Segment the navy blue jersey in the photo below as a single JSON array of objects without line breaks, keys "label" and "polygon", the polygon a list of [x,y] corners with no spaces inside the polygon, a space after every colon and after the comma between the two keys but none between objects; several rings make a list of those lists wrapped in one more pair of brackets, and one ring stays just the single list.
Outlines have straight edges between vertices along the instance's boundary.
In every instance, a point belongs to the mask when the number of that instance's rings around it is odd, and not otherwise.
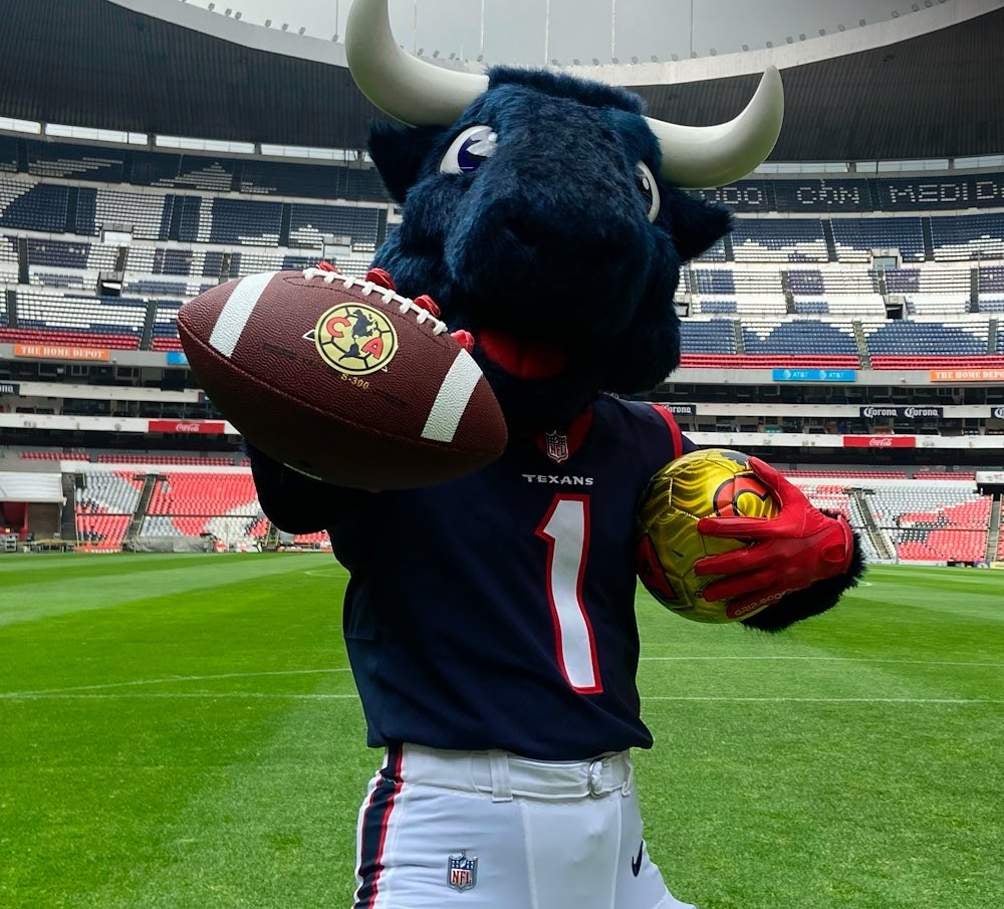
[{"label": "navy blue jersey", "polygon": [[568,433],[512,443],[499,461],[471,476],[423,490],[374,494],[345,492],[333,497],[327,487],[254,464],[263,506],[279,525],[294,530],[317,529],[306,512],[330,508],[327,523],[335,553],[351,573],[344,606],[344,632],[373,747],[406,742],[444,749],[479,750],[500,749],[542,760],[573,760],[651,744],[651,735],[641,720],[636,680],[639,646],[635,612],[635,527],[637,506],[651,476],[686,447],[670,414],[651,405],[601,397]]}]

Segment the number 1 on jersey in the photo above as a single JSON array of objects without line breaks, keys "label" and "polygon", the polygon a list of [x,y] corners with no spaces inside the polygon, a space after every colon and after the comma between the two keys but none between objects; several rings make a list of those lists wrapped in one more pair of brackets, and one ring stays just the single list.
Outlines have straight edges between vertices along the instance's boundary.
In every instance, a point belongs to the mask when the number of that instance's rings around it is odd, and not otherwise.
[{"label": "number 1 on jersey", "polygon": [[589,500],[587,496],[558,494],[535,533],[547,543],[547,592],[554,625],[557,658],[559,667],[571,687],[580,694],[595,694],[603,692],[593,631],[583,597],[583,585],[589,546],[590,527]]}]

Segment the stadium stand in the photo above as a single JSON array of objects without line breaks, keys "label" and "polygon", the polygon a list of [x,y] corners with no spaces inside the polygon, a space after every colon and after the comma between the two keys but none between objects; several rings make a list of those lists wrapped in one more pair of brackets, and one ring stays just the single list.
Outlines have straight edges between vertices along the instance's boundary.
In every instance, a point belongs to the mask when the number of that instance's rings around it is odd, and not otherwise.
[{"label": "stadium stand", "polygon": [[877,487],[869,498],[869,505],[880,527],[894,545],[898,556],[901,560],[980,562],[985,556],[992,502],[990,497],[977,494],[970,483],[936,487],[917,482]]},{"label": "stadium stand", "polygon": [[993,213],[984,213],[973,215],[964,215],[952,218],[930,218],[935,259],[941,261],[977,260],[988,258],[1004,258],[1004,215]]},{"label": "stadium stand", "polygon": [[808,319],[789,321],[778,324],[744,320],[742,327],[745,349],[748,354],[776,354],[797,356],[806,351],[817,351],[828,354],[851,356],[856,366],[858,353],[852,326],[848,323],[831,323]]},{"label": "stadium stand", "polygon": [[829,483],[816,485],[808,484],[802,484],[801,489],[816,507],[831,512],[841,514],[850,521],[852,517],[851,512],[851,499],[846,489],[841,485]]},{"label": "stadium stand", "polygon": [[95,472],[79,474],[80,489],[77,496],[76,515],[76,529],[79,549],[98,551],[115,551],[121,549],[130,522],[139,502],[142,480],[125,473],[114,473]]},{"label": "stadium stand", "polygon": [[250,473],[237,474],[167,473],[157,479],[148,509],[150,515],[190,516],[255,515],[259,511],[256,494]]},{"label": "stadium stand", "polygon": [[[327,252],[346,273],[360,276],[389,230],[391,207],[375,170],[369,167],[235,159],[0,137],[0,285],[16,289],[19,319],[12,325],[3,305],[0,340],[45,341],[125,349],[177,350],[179,346],[173,318],[181,302],[222,280],[272,269],[309,267],[321,256],[323,243],[333,239],[337,253]],[[995,211],[930,213],[914,180],[900,178],[745,181],[717,192],[739,210],[735,232],[684,272],[681,288],[691,309],[682,340],[687,365],[841,365],[849,367],[922,368],[1004,353],[1004,335],[989,324],[1004,310],[1004,255],[1004,214]],[[99,296],[99,275],[122,272],[123,299]],[[938,185],[958,185],[959,200],[975,198],[970,176],[950,176]],[[132,238],[121,247],[101,240],[109,227],[124,230]],[[898,267],[873,268],[874,252],[892,253]],[[902,296],[902,319],[887,317]]]},{"label": "stadium stand", "polygon": [[[131,525],[139,539],[212,536],[218,548],[243,549],[262,547],[274,530],[261,511],[246,457],[228,454],[169,454],[142,452],[97,452],[45,449],[18,452],[24,460],[65,461],[77,486],[75,522],[79,548],[107,551],[121,549]],[[897,561],[982,563],[987,555],[993,499],[976,491],[974,470],[962,469],[824,466],[801,466],[785,468],[783,473],[799,485],[817,507],[843,514],[859,532],[867,558],[874,561]],[[331,546],[325,532],[276,537],[275,541],[313,549]]]},{"label": "stadium stand", "polygon": [[830,260],[820,220],[777,219],[737,219],[732,237],[736,262],[824,262]]},{"label": "stadium stand", "polygon": [[61,232],[65,229],[67,221],[67,208],[70,188],[62,185],[44,184],[18,176],[0,176],[0,227],[18,228],[30,230]]},{"label": "stadium stand", "polygon": [[869,262],[873,249],[897,249],[903,261],[916,262],[925,260],[925,250],[921,218],[904,217],[900,218],[836,219],[831,220],[837,258],[842,262]]},{"label": "stadium stand", "polygon": [[250,473],[185,473],[171,472],[157,476],[140,532],[141,537],[174,537],[211,535],[227,546],[258,540],[268,532],[268,522],[264,520]]}]

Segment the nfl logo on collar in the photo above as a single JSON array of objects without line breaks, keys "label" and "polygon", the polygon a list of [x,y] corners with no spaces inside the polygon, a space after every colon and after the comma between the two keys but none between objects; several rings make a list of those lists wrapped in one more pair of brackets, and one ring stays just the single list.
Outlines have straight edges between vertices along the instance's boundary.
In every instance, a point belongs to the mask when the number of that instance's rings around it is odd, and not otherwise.
[{"label": "nfl logo on collar", "polygon": [[448,856],[448,883],[451,888],[461,892],[473,889],[477,883],[478,857],[468,857],[464,850],[459,856]]}]

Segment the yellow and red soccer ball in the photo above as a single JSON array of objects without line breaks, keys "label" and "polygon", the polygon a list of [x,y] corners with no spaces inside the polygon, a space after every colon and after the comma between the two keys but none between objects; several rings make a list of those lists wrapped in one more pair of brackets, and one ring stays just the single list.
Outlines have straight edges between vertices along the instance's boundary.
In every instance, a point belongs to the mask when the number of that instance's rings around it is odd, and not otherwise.
[{"label": "yellow and red soccer ball", "polygon": [[689,453],[671,462],[653,477],[639,513],[638,572],[643,584],[656,599],[674,613],[698,622],[723,623],[750,617],[765,608],[765,604],[738,610],[723,602],[708,602],[702,592],[716,578],[696,575],[695,565],[702,558],[739,549],[746,544],[738,540],[703,535],[697,530],[700,518],[737,516],[771,518],[778,514],[778,506],[768,489],[751,468],[747,456],[739,452],[721,449],[708,449]]}]

